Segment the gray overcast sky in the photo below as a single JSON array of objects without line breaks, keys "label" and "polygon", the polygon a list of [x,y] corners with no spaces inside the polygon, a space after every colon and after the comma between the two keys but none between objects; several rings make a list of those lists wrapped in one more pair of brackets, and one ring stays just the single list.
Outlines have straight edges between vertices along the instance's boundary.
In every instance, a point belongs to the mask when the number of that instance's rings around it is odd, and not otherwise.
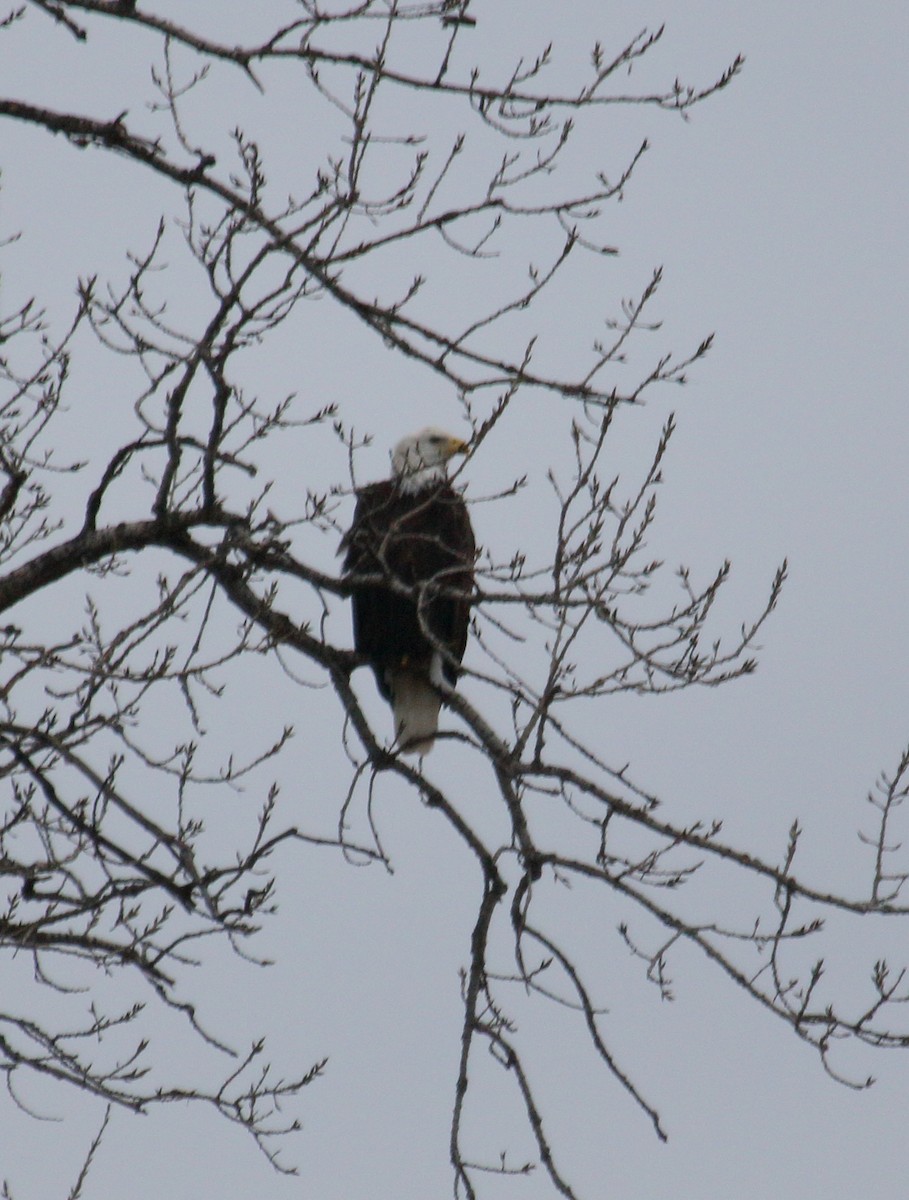
[{"label": "gray overcast sky", "polygon": [[[867,854],[854,835],[865,818],[863,795],[909,739],[906,380],[909,161],[906,154],[909,10],[903,3],[620,3],[474,0],[484,61],[533,53],[552,37],[557,71],[568,74],[596,37],[613,50],[644,26],[668,26],[647,78],[708,82],[740,51],[748,58],[741,78],[682,122],[664,113],[616,110],[591,153],[619,162],[645,133],[653,147],[604,225],[622,257],[600,263],[573,300],[611,312],[662,264],[661,342],[683,352],[715,329],[717,343],[686,389],[654,398],[644,420],[658,424],[672,407],[680,416],[652,552],[706,574],[728,555],[735,570],[726,607],[732,622],[756,611],[776,566],[788,554],[792,571],[779,609],[764,632],[758,675],[724,689],[618,703],[599,715],[608,749],[681,816],[722,817],[726,839],[778,861],[795,816],[806,828],[802,870],[852,892],[866,885]],[[215,955],[195,982],[213,1027],[268,1032],[279,1059],[297,1065],[330,1054],[329,1074],[305,1093],[298,1179],[278,1178],[251,1146],[207,1115],[175,1109],[140,1120],[116,1113],[85,1196],[147,1198],[447,1196],[447,1131],[459,1033],[458,969],[466,957],[475,877],[433,815],[391,789],[382,799],[382,834],[396,865],[394,877],[324,858],[283,862],[281,911],[262,939],[277,965],[263,972]],[[614,1049],[661,1113],[671,1139],[661,1146],[644,1117],[612,1083],[588,1067],[574,1023],[528,1007],[521,1019],[540,1044],[539,1070],[555,1097],[549,1125],[567,1174],[583,1196],[690,1199],[903,1196],[909,1157],[903,1126],[909,1067],[900,1055],[847,1057],[847,1064],[879,1078],[869,1093],[836,1086],[788,1031],[685,953],[674,960],[675,1004],[628,984],[608,909],[576,935],[604,948],[603,981],[617,998],[610,1026]],[[61,314],[79,273],[117,271],[124,247],[147,240],[164,194],[129,172],[26,130],[3,128],[1,233],[26,232],[10,260],[7,286],[48,293]],[[440,383],[372,348],[346,355],[343,330],[305,370],[312,401],[341,400],[377,438],[359,464],[363,478],[385,474],[388,444],[427,420],[456,424],[459,409]],[[82,50],[33,12],[2,40],[4,93],[61,106],[71,97],[106,116],[123,107],[142,60],[110,40]],[[66,1124],[39,1124],[0,1100],[0,1171],[18,1200],[65,1196],[100,1112],[40,1090],[28,1100]],[[261,698],[278,724],[291,718],[302,732],[286,762],[285,793],[306,782],[330,809],[342,777],[340,758],[320,742],[319,694],[289,686]],[[541,481],[553,451],[544,418],[529,407],[507,442],[473,465],[469,485],[483,489],[526,470]],[[476,1122],[498,1145],[523,1138],[506,1083],[491,1076],[490,1100]],[[500,550],[532,540],[537,513],[511,505],[509,523],[485,515],[484,536]],[[309,132],[294,95],[281,96],[274,145],[304,151]],[[261,388],[299,387],[300,365],[291,342],[279,361],[263,361]],[[838,959],[872,961],[867,931],[843,923]],[[543,1179],[490,1188],[489,1195],[549,1196]],[[198,0],[186,20],[223,10],[228,24],[245,6]],[[553,313],[548,338],[574,337],[571,307]],[[87,387],[76,430],[100,418],[102,400]]]}]

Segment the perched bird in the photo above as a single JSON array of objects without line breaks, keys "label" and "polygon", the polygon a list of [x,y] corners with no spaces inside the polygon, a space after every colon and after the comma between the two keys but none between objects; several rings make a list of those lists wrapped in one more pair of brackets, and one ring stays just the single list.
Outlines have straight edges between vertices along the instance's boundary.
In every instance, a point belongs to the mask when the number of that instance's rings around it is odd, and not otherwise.
[{"label": "perched bird", "polygon": [[[392,454],[392,478],[359,489],[353,524],[343,540],[344,574],[355,578],[352,598],[355,647],[371,664],[380,694],[393,706],[396,734],[395,745],[401,750],[422,755],[431,750],[437,729],[441,701],[439,687],[455,685],[466,646],[474,576],[475,540],[465,500],[447,479],[446,465],[451,456],[467,452],[466,443],[433,427],[400,440]],[[373,577],[357,585],[356,576]]]}]

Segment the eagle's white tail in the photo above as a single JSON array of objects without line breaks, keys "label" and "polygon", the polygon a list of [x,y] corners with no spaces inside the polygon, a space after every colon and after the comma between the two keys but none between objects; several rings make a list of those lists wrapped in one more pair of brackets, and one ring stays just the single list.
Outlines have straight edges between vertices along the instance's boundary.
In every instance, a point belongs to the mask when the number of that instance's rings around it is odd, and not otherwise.
[{"label": "eagle's white tail", "polygon": [[390,683],[392,693],[396,735],[396,744],[403,752],[424,755],[431,750],[437,730],[440,707],[440,696],[426,680],[410,672],[399,671],[394,673]]}]

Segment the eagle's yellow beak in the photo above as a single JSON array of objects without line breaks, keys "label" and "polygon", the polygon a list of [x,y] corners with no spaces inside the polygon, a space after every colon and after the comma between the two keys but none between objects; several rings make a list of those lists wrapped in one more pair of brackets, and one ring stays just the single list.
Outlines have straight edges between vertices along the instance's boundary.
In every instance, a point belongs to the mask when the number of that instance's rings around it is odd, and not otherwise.
[{"label": "eagle's yellow beak", "polygon": [[470,448],[468,443],[456,437],[451,437],[447,445],[447,458],[458,454],[466,454]]}]

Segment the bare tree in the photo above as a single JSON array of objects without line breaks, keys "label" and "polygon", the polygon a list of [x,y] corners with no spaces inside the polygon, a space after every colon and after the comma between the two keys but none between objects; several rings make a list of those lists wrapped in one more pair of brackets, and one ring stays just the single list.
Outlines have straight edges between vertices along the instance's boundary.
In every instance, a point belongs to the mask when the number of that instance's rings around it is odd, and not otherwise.
[{"label": "bare tree", "polygon": [[[149,65],[120,110],[93,114],[46,97],[0,100],[5,126],[64,138],[74,155],[116,156],[137,192],[151,185],[170,198],[155,230],[138,230],[118,276],[82,278],[68,323],[44,313],[40,299],[4,294],[0,323],[2,701],[0,763],[5,785],[0,843],[4,893],[0,938],[13,963],[30,963],[33,1007],[0,1011],[0,1064],[11,1096],[25,1106],[33,1073],[137,1112],[177,1100],[208,1105],[247,1130],[279,1170],[291,1170],[284,1137],[298,1126],[292,1100],[324,1069],[321,1061],[275,1072],[263,1036],[244,1049],[207,1025],[194,990],[216,942],[255,959],[257,932],[280,898],[279,852],[329,846],[358,863],[390,864],[371,809],[376,781],[387,776],[439,813],[480,876],[473,929],[465,932],[460,1060],[453,1088],[450,1152],[455,1196],[476,1197],[488,1173],[522,1176],[539,1166],[557,1193],[575,1197],[514,1014],[525,996],[574,1011],[595,1058],[665,1136],[655,1100],[640,1091],[613,1042],[590,969],[549,909],[553,890],[577,882],[582,907],[607,894],[623,914],[618,931],[649,982],[670,997],[673,951],[683,944],[812,1046],[835,1075],[834,1047],[845,1037],[875,1046],[908,1046],[903,973],[875,962],[864,998],[840,1002],[810,948],[828,915],[906,916],[891,827],[906,790],[909,753],[875,791],[869,894],[851,897],[804,880],[797,867],[798,825],[776,863],[724,841],[719,823],[676,824],[645,785],[601,751],[587,714],[609,696],[717,686],[753,671],[755,640],[780,595],[786,565],[732,637],[715,615],[730,564],[705,580],[669,571],[647,551],[674,421],[667,419],[637,477],[615,469],[627,423],[652,391],[682,383],[711,340],[678,357],[661,351],[622,389],[618,369],[650,331],[658,270],[638,297],[590,315],[586,355],[558,354],[546,305],[571,298],[572,272],[613,256],[601,215],[626,189],[647,142],[616,167],[575,157],[622,108],[684,114],[738,74],[740,58],[705,85],[631,89],[627,79],[663,35],[646,29],[623,47],[594,46],[584,75],[571,90],[550,84],[550,50],[515,64],[500,45],[483,43],[484,8],[467,0],[362,0],[344,5],[282,0],[258,7],[245,40],[220,39],[215,5],[172,20],[165,5],[113,0],[32,0],[7,12],[1,34],[10,44],[35,22],[70,40],[74,71],[109,29]],[[350,588],[334,567],[370,417],[338,395],[271,395],[249,387],[258,363],[297,336],[317,300],[352,346],[377,342],[447,388],[469,426],[474,465],[534,406],[543,406],[565,442],[547,479],[550,518],[533,544],[481,555],[465,686],[446,697],[450,741],[468,777],[508,814],[501,838],[471,823],[458,782],[390,750],[343,620]],[[332,835],[296,824],[273,781],[292,734],[288,724],[213,758],[209,734],[229,690],[264,689],[284,677],[331,689],[346,758]],[[477,1157],[464,1132],[484,1050],[510,1076],[536,1146],[536,1162]],[[163,1010],[175,1014],[212,1054],[213,1067],[187,1087],[157,1033]],[[305,100],[307,139],[282,159],[273,146],[279,100],[293,86]],[[745,920],[728,921],[703,882],[720,878],[753,906]],[[521,502],[523,478],[470,500],[491,509]],[[294,511],[273,498],[292,462]],[[226,838],[218,805],[243,814]],[[110,369],[116,396],[90,386]],[[316,700],[299,686],[299,714]],[[231,123],[248,102],[249,125]]]}]

